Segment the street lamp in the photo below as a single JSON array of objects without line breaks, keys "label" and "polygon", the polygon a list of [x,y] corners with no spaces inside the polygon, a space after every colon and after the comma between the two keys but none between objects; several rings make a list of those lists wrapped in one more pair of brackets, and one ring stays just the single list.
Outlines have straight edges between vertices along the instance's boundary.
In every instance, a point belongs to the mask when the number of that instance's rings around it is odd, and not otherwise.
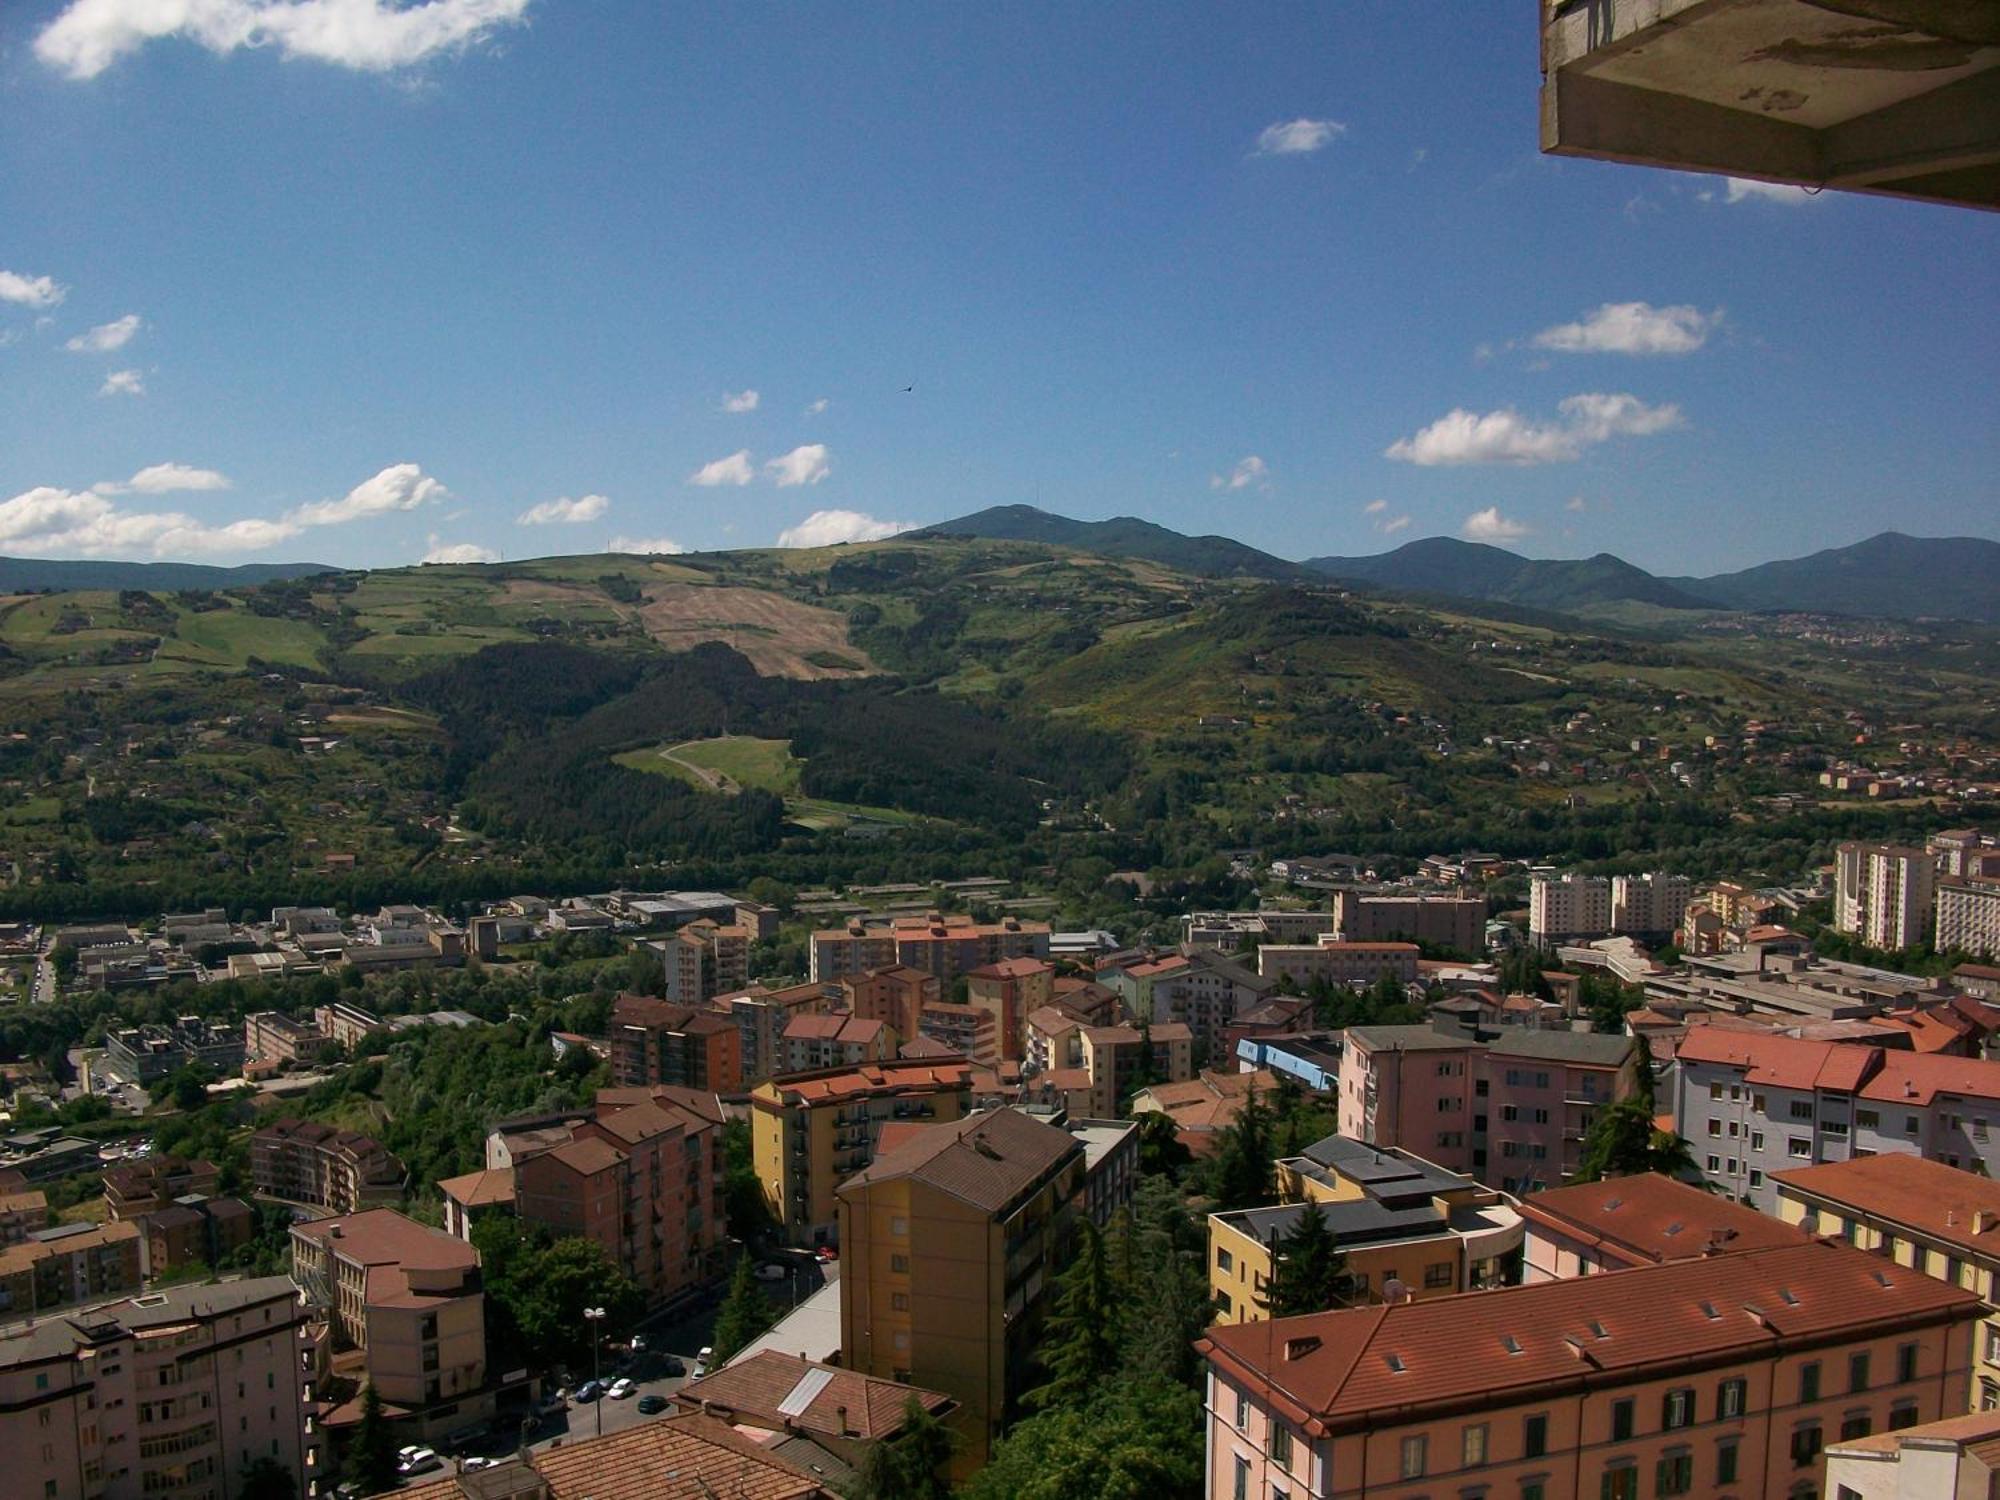
[{"label": "street lamp", "polygon": [[593,1405],[596,1411],[596,1435],[602,1437],[602,1423],[604,1394],[601,1386],[600,1371],[600,1348],[601,1336],[596,1325],[602,1321],[607,1313],[602,1306],[583,1308],[582,1317],[592,1325],[591,1338],[593,1358],[593,1385],[598,1387]]}]

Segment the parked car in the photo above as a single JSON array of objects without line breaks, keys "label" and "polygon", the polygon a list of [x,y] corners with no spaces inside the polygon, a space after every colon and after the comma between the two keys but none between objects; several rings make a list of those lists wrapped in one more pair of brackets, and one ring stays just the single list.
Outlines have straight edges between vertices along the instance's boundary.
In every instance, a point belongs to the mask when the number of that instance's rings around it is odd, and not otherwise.
[{"label": "parked car", "polygon": [[703,1346],[698,1353],[690,1374],[691,1379],[701,1379],[708,1373],[709,1365],[713,1357],[713,1346]]},{"label": "parked car", "polygon": [[619,1377],[610,1384],[607,1393],[610,1398],[616,1400],[622,1400],[630,1397],[636,1392],[636,1385],[631,1379],[624,1377]]},{"label": "parked car", "polygon": [[634,1354],[642,1353],[647,1348],[644,1334],[634,1334],[630,1341],[630,1348]]},{"label": "parked car", "polygon": [[397,1450],[396,1460],[399,1467],[424,1449],[422,1444],[407,1444]]},{"label": "parked car", "polygon": [[477,1472],[494,1466],[500,1461],[480,1456],[471,1456],[462,1460],[460,1466],[460,1472]]},{"label": "parked car", "polygon": [[754,1273],[757,1279],[772,1282],[787,1280],[790,1274],[789,1267],[773,1262],[766,1262],[756,1265]]},{"label": "parked car", "polygon": [[604,1388],[598,1380],[592,1380],[586,1382],[576,1390],[572,1398],[575,1403],[586,1404],[597,1400],[604,1394]]},{"label": "parked car", "polygon": [[649,1393],[640,1397],[636,1406],[638,1412],[645,1415],[657,1414],[665,1410],[669,1402],[664,1397],[656,1393]]},{"label": "parked car", "polygon": [[664,1375],[668,1377],[681,1377],[687,1372],[684,1363],[675,1355],[665,1355],[662,1361],[662,1370]]},{"label": "parked car", "polygon": [[437,1470],[443,1468],[443,1461],[435,1451],[427,1447],[419,1447],[398,1462],[398,1474],[415,1475]]},{"label": "parked car", "polygon": [[831,1246],[820,1246],[815,1249],[814,1254],[816,1259],[822,1263],[831,1263],[838,1260],[838,1253],[836,1248]]}]

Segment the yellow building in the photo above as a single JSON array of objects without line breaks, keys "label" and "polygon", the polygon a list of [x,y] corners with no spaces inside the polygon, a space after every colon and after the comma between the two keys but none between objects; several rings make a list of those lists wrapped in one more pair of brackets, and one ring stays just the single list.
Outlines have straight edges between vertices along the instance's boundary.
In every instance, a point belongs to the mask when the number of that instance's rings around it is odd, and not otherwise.
[{"label": "yellow building", "polygon": [[873,1164],[839,1186],[839,1231],[842,1248],[841,1343],[844,1362],[856,1371],[944,1392],[960,1403],[952,1474],[960,1478],[985,1462],[1027,1380],[1049,1285],[1062,1266],[1061,1251],[1086,1174],[1084,1145],[1072,1135],[1013,1109],[999,1109],[944,1125],[891,1127]]},{"label": "yellow building", "polygon": [[1303,1155],[1278,1162],[1280,1205],[1211,1215],[1208,1222],[1208,1281],[1222,1324],[1267,1319],[1274,1244],[1293,1232],[1305,1212],[1319,1212],[1344,1256],[1355,1304],[1431,1298],[1517,1282],[1525,1225],[1516,1203],[1507,1195],[1397,1149],[1373,1147],[1335,1135],[1314,1144]]},{"label": "yellow building", "polygon": [[1974,1335],[1969,1403],[1973,1410],[2000,1410],[2000,1302],[1996,1302],[1996,1270],[2000,1270],[2000,1182],[1909,1154],[1884,1154],[1773,1173],[1779,1217],[1819,1234],[1833,1236],[1980,1296],[1986,1312]]},{"label": "yellow building", "polygon": [[837,1243],[835,1188],[874,1160],[880,1132],[891,1122],[939,1123],[962,1118],[970,1097],[971,1067],[963,1058],[923,1062],[888,1062],[813,1071],[765,1081],[751,1092],[753,1161],[768,1208],[790,1244]]}]

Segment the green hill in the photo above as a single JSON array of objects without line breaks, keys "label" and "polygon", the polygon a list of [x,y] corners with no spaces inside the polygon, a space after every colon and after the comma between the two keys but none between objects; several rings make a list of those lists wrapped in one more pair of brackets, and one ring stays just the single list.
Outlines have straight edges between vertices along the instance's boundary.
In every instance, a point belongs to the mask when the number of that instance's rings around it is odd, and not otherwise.
[{"label": "green hill", "polygon": [[1791,610],[1908,619],[1953,618],[2000,624],[2000,543],[1980,538],[1922,538],[1887,531],[1858,543],[1708,578],[1667,580],[1736,610]]},{"label": "green hill", "polygon": [[167,591],[171,590],[232,588],[275,580],[298,578],[338,571],[327,565],[308,563],[256,563],[230,567],[170,562],[129,562],[109,560],[67,560],[0,557],[0,593],[86,589]]},{"label": "green hill", "polygon": [[1022,504],[994,507],[928,528],[917,536],[958,536],[1043,543],[1113,557],[1144,559],[1199,576],[1295,579],[1306,576],[1304,567],[1222,536],[1189,536],[1135,517],[1119,517],[1099,522],[1077,521]]},{"label": "green hill", "polygon": [[1436,537],[1414,541],[1385,554],[1366,557],[1324,557],[1309,559],[1304,566],[1325,576],[1399,590],[1518,604],[1568,612],[1588,605],[1629,600],[1674,610],[1710,607],[1710,602],[1692,589],[1672,585],[1606,552],[1582,560],[1535,560],[1486,544]]}]

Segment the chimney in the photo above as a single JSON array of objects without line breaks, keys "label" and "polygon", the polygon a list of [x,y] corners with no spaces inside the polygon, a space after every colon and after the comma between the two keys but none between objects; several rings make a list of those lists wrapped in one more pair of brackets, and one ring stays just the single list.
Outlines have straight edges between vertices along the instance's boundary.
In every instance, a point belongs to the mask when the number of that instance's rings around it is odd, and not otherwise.
[{"label": "chimney", "polygon": [[844,1437],[850,1435],[848,1420],[848,1408],[845,1404],[837,1406],[835,1411],[838,1434]]}]

